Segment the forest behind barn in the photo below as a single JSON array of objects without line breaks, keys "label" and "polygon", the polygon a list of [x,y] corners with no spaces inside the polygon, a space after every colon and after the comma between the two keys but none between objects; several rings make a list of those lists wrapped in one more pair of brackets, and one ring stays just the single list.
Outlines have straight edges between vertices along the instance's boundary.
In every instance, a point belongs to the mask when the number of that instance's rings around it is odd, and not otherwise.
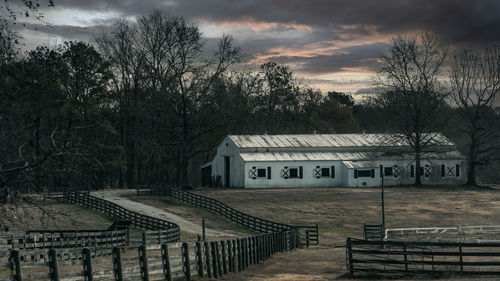
[{"label": "forest behind barn", "polygon": [[[133,188],[137,185],[164,182],[180,185],[198,185],[201,179],[199,165],[210,161],[218,144],[227,134],[280,134],[401,132],[401,120],[382,103],[370,98],[355,101],[351,95],[339,92],[322,92],[305,83],[285,65],[270,61],[263,64],[256,71],[246,71],[241,58],[241,50],[230,36],[225,36],[219,41],[216,52],[206,56],[205,42],[197,25],[184,18],[162,11],[155,11],[132,20],[117,20],[106,34],[99,35],[92,44],[85,42],[68,42],[57,48],[39,47],[28,52],[19,51],[18,36],[5,21],[1,26],[0,57],[0,190],[8,187],[39,191],[56,186],[97,189],[107,187]],[[423,90],[431,98],[439,96],[439,110],[434,110],[431,123],[423,129],[424,133],[440,131],[457,143],[459,150],[467,156],[473,155],[479,180],[483,182],[498,182],[500,173],[498,137],[500,117],[497,94],[500,78],[498,49],[483,51],[449,51],[443,60],[452,63],[452,71],[447,71],[449,63],[440,64],[439,86]],[[412,91],[394,84],[391,88],[382,86],[371,97],[386,95],[392,92],[407,93]],[[401,39],[411,44],[412,37],[394,39],[393,46]],[[483,93],[483,102],[477,100],[478,93]],[[415,45],[423,43],[415,36]],[[463,87],[464,81],[475,87]]]}]

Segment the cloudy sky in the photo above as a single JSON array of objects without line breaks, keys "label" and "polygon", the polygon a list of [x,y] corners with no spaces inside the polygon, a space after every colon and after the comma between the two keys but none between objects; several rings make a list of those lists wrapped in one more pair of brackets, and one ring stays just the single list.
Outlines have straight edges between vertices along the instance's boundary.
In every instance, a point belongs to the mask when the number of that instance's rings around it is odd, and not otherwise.
[{"label": "cloudy sky", "polygon": [[53,46],[67,40],[90,40],[109,26],[116,18],[137,16],[155,9],[167,9],[198,24],[205,37],[208,47],[213,46],[223,33],[232,35],[245,54],[245,62],[252,66],[271,60],[289,65],[293,72],[306,80],[315,87],[325,91],[332,90],[354,93],[361,93],[371,86],[371,79],[377,58],[385,49],[393,36],[399,33],[426,30],[434,31],[453,48],[481,46],[500,43],[500,1],[496,0],[320,0],[313,1],[297,0],[105,0],[55,0],[56,7],[42,9],[44,19],[50,26],[38,21],[26,25],[22,32],[26,42],[26,47],[41,45]]}]

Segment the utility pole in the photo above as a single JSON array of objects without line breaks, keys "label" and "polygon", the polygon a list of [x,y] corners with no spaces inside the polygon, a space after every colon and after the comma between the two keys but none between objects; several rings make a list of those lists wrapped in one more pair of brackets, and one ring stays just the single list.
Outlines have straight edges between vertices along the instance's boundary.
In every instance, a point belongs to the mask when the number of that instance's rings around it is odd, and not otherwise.
[{"label": "utility pole", "polygon": [[386,234],[385,233],[385,212],[384,195],[384,172],[382,166],[381,167],[381,202],[382,220],[382,235]]}]

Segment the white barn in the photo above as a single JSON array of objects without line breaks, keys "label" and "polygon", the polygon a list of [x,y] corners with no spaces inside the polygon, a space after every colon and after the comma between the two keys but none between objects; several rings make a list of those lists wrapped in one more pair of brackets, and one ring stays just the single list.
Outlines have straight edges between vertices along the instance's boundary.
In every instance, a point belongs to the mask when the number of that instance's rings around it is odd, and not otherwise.
[{"label": "white barn", "polygon": [[[414,184],[416,175],[414,155],[410,146],[404,142],[391,140],[390,135],[380,134],[314,134],[310,135],[229,135],[220,144],[212,161],[202,166],[202,172],[212,185],[231,187],[258,188],[277,187],[309,187],[332,186],[356,187],[367,186],[381,186],[382,176],[385,185],[403,185]],[[422,184],[449,185],[457,185],[466,183],[466,158],[456,148],[455,144],[441,134],[435,133],[433,143],[422,155],[421,164]]]}]

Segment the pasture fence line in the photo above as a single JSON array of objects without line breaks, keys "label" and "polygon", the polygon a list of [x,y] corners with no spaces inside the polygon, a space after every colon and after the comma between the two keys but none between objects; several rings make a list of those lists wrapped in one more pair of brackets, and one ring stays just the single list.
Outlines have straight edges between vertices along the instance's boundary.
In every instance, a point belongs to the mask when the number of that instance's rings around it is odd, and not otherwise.
[{"label": "pasture fence line", "polygon": [[254,231],[264,233],[269,233],[287,231],[295,229],[299,229],[301,243],[308,246],[312,242],[319,245],[319,231],[318,224],[311,226],[305,226],[291,225],[280,223],[246,214],[233,208],[218,200],[191,192],[182,190],[163,184],[150,185],[148,189],[137,189],[137,195],[154,195],[171,197],[194,206],[212,211],[226,218],[239,225]]},{"label": "pasture fence line", "polygon": [[64,201],[80,205],[98,211],[116,219],[130,221],[131,225],[146,230],[154,231],[152,232],[146,231],[144,235],[143,241],[148,240],[148,237],[154,237],[154,239],[158,239],[159,243],[171,243],[180,241],[180,229],[178,225],[172,222],[165,220],[141,214],[124,208],[117,204],[91,195],[87,193],[77,192],[66,192],[62,195]]},{"label": "pasture fence line", "polygon": [[251,266],[265,261],[277,253],[287,252],[299,247],[298,230],[293,230],[270,233],[228,240],[207,242],[190,242],[150,245],[105,248],[101,249],[82,248],[62,249],[13,250],[0,252],[0,280],[73,280],[82,278],[86,280],[171,280],[179,278],[191,280],[193,276],[212,278],[219,278],[230,272],[240,272]]},{"label": "pasture fence line", "polygon": [[75,230],[69,231],[55,231],[51,230],[33,231],[28,231],[24,234],[20,234],[0,235],[0,251],[14,249],[24,250],[50,248],[71,248],[80,247],[103,248],[121,246],[125,246],[129,244],[129,232],[127,228],[123,230],[91,230],[79,231]]},{"label": "pasture fence line", "polygon": [[453,274],[462,275],[500,275],[500,242],[438,242],[416,241],[378,241],[347,238],[346,245],[346,261],[347,269],[351,274],[358,273],[401,275],[420,276],[436,276]]}]

